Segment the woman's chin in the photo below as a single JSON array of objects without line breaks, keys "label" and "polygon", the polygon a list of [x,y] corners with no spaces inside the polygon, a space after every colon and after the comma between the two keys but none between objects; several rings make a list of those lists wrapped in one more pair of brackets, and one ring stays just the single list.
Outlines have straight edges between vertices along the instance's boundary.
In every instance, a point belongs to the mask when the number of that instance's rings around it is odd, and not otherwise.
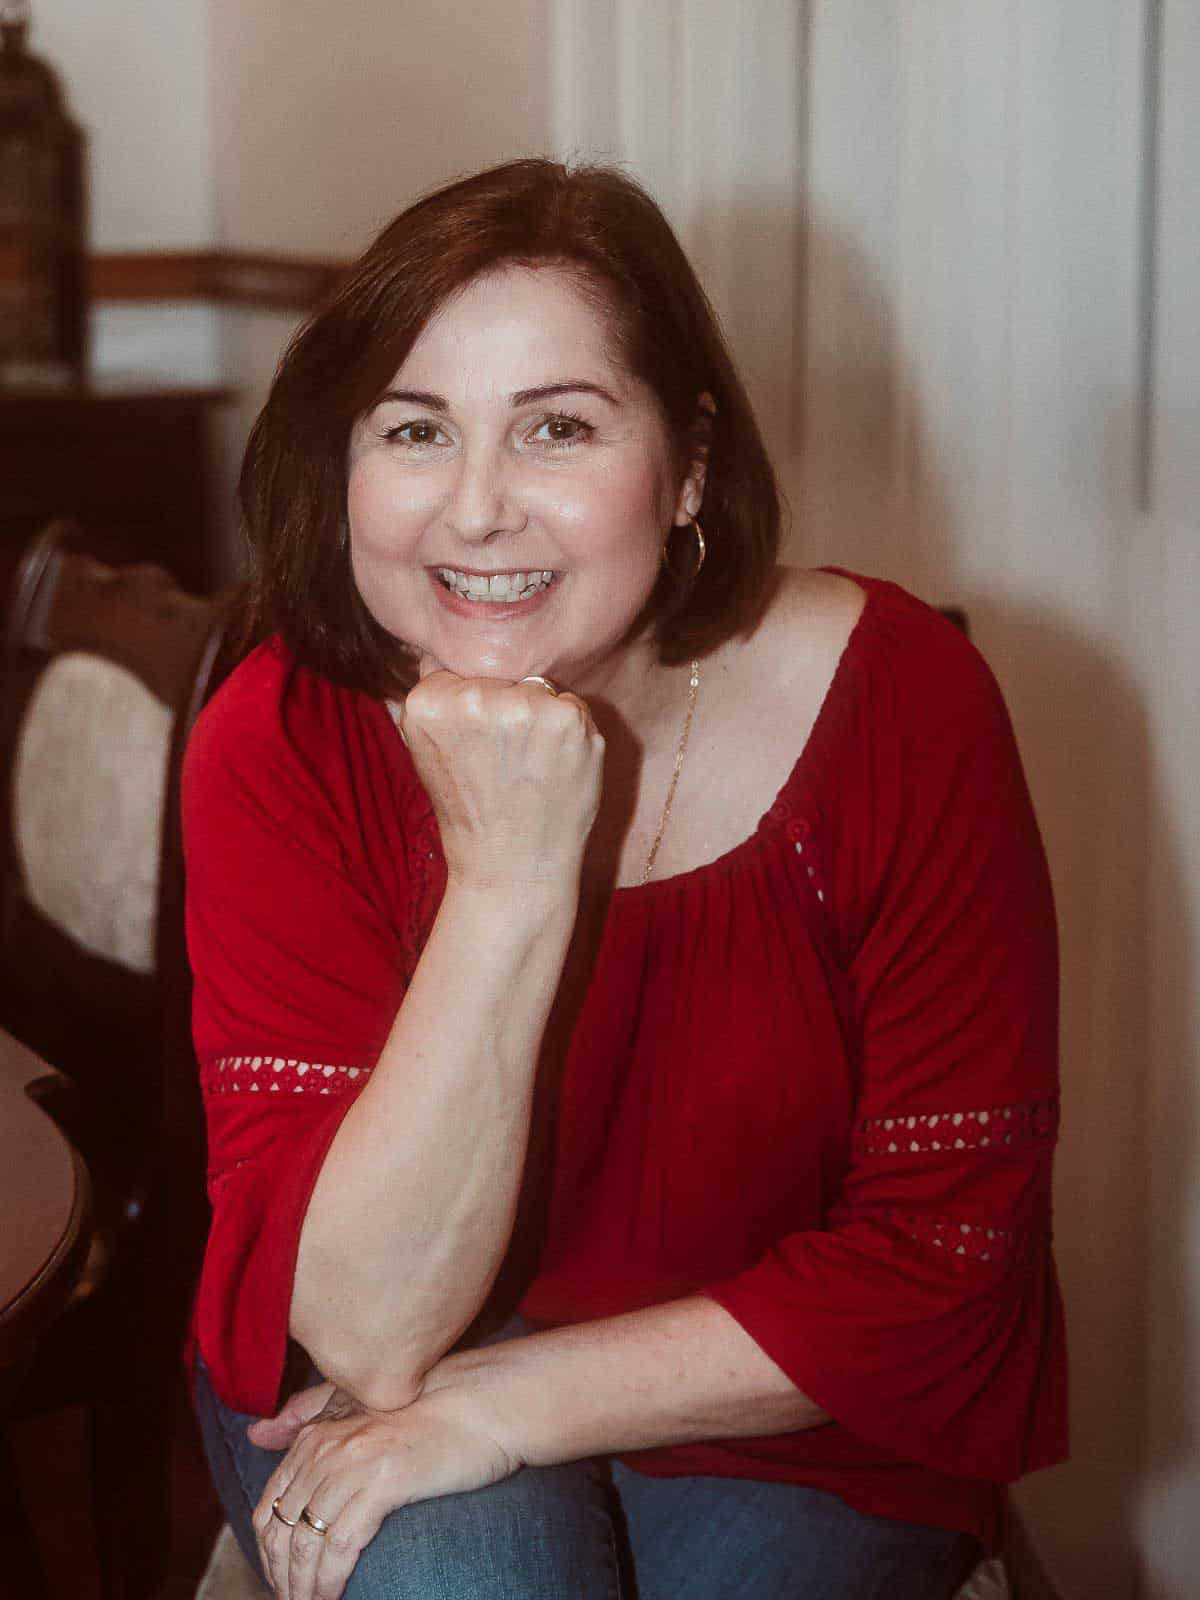
[{"label": "woman's chin", "polygon": [[554,676],[542,658],[535,662],[514,653],[457,650],[447,647],[444,652],[435,648],[431,653],[444,669],[460,677],[486,679],[507,682],[517,682],[520,678],[537,673],[550,677]]}]

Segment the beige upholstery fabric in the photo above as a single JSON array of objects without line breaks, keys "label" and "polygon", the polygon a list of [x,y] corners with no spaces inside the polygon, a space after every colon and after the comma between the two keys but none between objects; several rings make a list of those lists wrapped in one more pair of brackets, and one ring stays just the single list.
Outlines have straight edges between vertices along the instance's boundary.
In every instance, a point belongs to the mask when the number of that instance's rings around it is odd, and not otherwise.
[{"label": "beige upholstery fabric", "polygon": [[14,819],[18,854],[28,896],[37,909],[85,949],[143,973],[153,969],[157,885],[171,714],[130,672],[99,657],[73,652],[53,659],[38,681],[22,729],[14,771]]},{"label": "beige upholstery fabric", "polygon": [[1010,1600],[1011,1592],[1003,1563],[994,1557],[980,1564],[966,1584],[958,1591],[957,1600]]},{"label": "beige upholstery fabric", "polygon": [[[260,1585],[242,1555],[230,1528],[225,1525],[218,1538],[205,1574],[197,1591],[195,1600],[262,1600],[270,1595],[270,1591]],[[993,1559],[982,1563],[959,1593],[956,1600],[1010,1600],[1011,1593],[1001,1561]]]},{"label": "beige upholstery fabric", "polygon": [[270,1591],[259,1583],[242,1554],[230,1527],[226,1524],[218,1537],[205,1573],[197,1590],[195,1600],[262,1600],[270,1595]]}]

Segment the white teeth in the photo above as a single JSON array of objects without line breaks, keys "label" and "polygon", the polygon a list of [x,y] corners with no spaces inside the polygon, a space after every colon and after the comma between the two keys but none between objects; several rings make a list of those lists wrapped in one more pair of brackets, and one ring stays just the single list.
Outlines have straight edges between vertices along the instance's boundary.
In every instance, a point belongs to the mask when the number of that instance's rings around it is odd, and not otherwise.
[{"label": "white teeth", "polygon": [[528,598],[549,586],[555,575],[552,569],[527,572],[514,572],[489,575],[468,574],[451,568],[438,568],[438,576],[444,585],[459,595],[474,601],[511,603]]}]

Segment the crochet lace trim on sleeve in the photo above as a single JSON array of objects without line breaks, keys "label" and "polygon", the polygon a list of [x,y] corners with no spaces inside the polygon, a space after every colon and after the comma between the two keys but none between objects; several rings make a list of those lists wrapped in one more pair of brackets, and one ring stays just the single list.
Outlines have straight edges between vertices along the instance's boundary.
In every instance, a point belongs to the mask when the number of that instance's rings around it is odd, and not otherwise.
[{"label": "crochet lace trim on sleeve", "polygon": [[988,1225],[947,1218],[891,1211],[882,1218],[913,1240],[959,1261],[990,1262],[1009,1262],[1024,1255],[1035,1236],[1027,1230],[1015,1231]]},{"label": "crochet lace trim on sleeve", "polygon": [[370,1067],[327,1064],[263,1055],[259,1056],[231,1056],[215,1059],[202,1065],[200,1075],[202,1088],[206,1094],[260,1093],[320,1095],[328,1096],[349,1093],[370,1074]]},{"label": "crochet lace trim on sleeve", "polygon": [[851,1140],[856,1155],[863,1156],[990,1149],[999,1151],[1054,1142],[1058,1124],[1058,1101],[1051,1099],[973,1110],[955,1110],[873,1118],[857,1123]]}]

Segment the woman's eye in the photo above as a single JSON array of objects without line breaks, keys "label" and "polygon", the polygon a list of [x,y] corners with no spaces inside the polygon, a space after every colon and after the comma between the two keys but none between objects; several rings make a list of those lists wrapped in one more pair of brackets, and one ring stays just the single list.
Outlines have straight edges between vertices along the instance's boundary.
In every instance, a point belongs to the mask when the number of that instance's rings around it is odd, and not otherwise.
[{"label": "woman's eye", "polygon": [[542,419],[534,428],[528,437],[532,443],[549,445],[553,447],[564,447],[586,442],[594,432],[593,426],[582,419],[568,414],[556,414]]},{"label": "woman's eye", "polygon": [[428,446],[437,443],[441,434],[441,430],[438,425],[428,420],[415,420],[386,429],[384,436],[388,441],[417,446]]}]

